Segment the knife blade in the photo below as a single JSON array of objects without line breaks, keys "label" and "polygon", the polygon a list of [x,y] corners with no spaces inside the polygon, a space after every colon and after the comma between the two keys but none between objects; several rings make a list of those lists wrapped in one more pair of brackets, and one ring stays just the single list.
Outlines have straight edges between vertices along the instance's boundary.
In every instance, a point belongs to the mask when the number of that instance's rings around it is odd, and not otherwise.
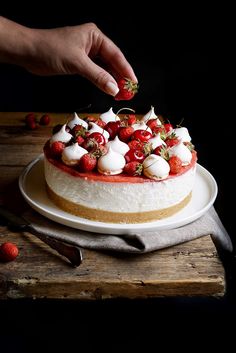
[{"label": "knife blade", "polygon": [[22,231],[29,232],[34,235],[42,241],[58,252],[61,255],[67,258],[74,267],[79,266],[82,262],[83,258],[81,249],[77,246],[65,241],[65,239],[61,240],[60,237],[49,235],[39,233],[33,226],[33,225],[26,220],[21,216],[19,216],[8,210],[0,206],[0,221],[3,225],[7,225],[10,230],[15,231]]}]

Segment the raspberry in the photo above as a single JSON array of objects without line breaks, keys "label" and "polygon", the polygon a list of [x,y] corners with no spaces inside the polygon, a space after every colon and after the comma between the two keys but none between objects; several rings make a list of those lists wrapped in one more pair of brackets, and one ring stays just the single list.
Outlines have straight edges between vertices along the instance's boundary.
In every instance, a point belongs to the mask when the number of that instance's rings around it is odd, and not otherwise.
[{"label": "raspberry", "polygon": [[0,247],[0,260],[4,261],[5,262],[12,261],[18,256],[19,252],[18,247],[14,244],[10,242],[4,242]]}]

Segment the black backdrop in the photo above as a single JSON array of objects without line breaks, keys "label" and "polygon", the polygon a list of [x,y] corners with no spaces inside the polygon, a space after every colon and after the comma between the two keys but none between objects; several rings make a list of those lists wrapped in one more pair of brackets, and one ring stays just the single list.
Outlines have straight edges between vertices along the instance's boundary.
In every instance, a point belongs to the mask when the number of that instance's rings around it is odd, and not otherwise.
[{"label": "black backdrop", "polygon": [[[174,123],[179,123],[184,117],[184,125],[188,127],[194,143],[198,151],[199,163],[205,167],[214,175],[219,187],[219,191],[215,206],[234,242],[233,212],[229,203],[234,200],[233,196],[235,188],[232,170],[234,166],[234,117],[231,103],[233,94],[229,88],[232,74],[232,65],[233,35],[231,18],[232,10],[221,6],[208,7],[193,2],[181,7],[179,2],[174,6],[167,3],[165,7],[158,2],[151,5],[146,1],[139,5],[134,2],[108,2],[105,7],[100,0],[95,4],[79,2],[75,5],[68,1],[53,8],[40,2],[25,5],[23,1],[13,6],[8,0],[8,6],[1,4],[0,14],[28,26],[46,28],[67,25],[74,25],[90,21],[95,22],[122,50],[132,65],[139,80],[140,90],[136,97],[125,105],[134,108],[137,113],[146,113],[153,104],[157,113],[162,113]],[[15,337],[16,352],[19,344],[24,345],[30,336],[38,340],[41,334],[44,349],[50,344],[60,350],[60,339],[56,332],[61,333],[61,340],[66,339],[65,347],[72,347],[72,343],[78,338],[77,345],[86,340],[88,344],[105,348],[109,333],[112,343],[108,352],[119,352],[119,348],[139,351],[137,347],[143,347],[143,352],[152,341],[157,345],[165,336],[169,337],[165,344],[174,348],[180,344],[183,350],[189,337],[200,347],[202,337],[210,340],[212,346],[223,343],[222,325],[229,329],[227,318],[233,308],[205,302],[185,302],[180,301],[164,301],[164,306],[158,302],[140,303],[121,303],[117,306],[104,304],[100,306],[70,303],[53,303],[23,304],[19,307],[15,304],[1,305],[2,316],[8,315],[5,337]],[[100,91],[89,82],[78,76],[56,77],[39,77],[31,75],[20,68],[1,64],[0,69],[0,111],[43,111],[72,112],[91,103],[90,112],[103,112],[112,106],[115,111],[125,104],[115,101]],[[26,326],[28,332],[18,331],[19,321],[25,316],[23,331]],[[14,327],[11,318],[16,312],[18,316]],[[100,326],[101,317],[108,321]],[[228,339],[224,341],[224,345],[232,339],[228,334]],[[12,328],[18,333],[11,336]],[[35,326],[30,327],[31,318]],[[178,326],[183,318],[183,326]],[[32,306],[32,318],[29,313]],[[127,344],[121,344],[125,338]],[[175,337],[172,344],[170,337]],[[210,334],[212,328],[214,336]]]},{"label": "black backdrop", "polygon": [[49,8],[42,3],[11,5],[1,7],[0,13],[5,16],[22,24],[34,27],[46,28],[84,23],[91,21],[97,24],[122,50],[132,65],[139,80],[140,88],[139,92],[133,100],[128,102],[115,102],[113,98],[101,92],[89,82],[78,76],[43,77],[35,76],[18,67],[0,64],[0,110],[5,111],[45,111],[72,112],[91,104],[90,112],[104,112],[112,106],[115,111],[124,106],[132,107],[138,113],[146,113],[153,104],[157,113],[162,113],[174,123],[179,123],[184,117],[184,124],[188,127],[199,154],[199,163],[206,167],[215,177],[219,185],[219,193],[215,205],[229,231],[233,237],[233,227],[229,203],[233,192],[231,177],[234,122],[230,106],[232,96],[228,87],[232,73],[230,69],[232,40],[231,10],[226,7],[207,7],[198,3],[186,6],[165,4],[165,7],[158,2],[152,5],[147,1],[141,5],[133,2],[125,3],[105,3],[100,1],[96,4],[78,2],[76,5],[67,0],[68,3]]}]

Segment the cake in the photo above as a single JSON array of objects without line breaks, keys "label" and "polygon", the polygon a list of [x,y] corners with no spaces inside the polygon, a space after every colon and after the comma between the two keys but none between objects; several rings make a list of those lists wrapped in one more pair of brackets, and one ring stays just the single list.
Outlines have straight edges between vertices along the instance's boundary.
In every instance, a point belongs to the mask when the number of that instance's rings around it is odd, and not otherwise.
[{"label": "cake", "polygon": [[197,155],[186,127],[175,127],[154,112],[153,106],[146,115],[138,117],[134,114],[114,113],[112,108],[96,117],[89,116],[82,119],[75,112],[67,123],[55,126],[50,139],[44,145],[44,169],[47,192],[50,199],[61,209],[76,216],[95,221],[114,223],[141,223],[155,221],[171,216],[185,207],[190,201],[193,189],[196,169]]}]

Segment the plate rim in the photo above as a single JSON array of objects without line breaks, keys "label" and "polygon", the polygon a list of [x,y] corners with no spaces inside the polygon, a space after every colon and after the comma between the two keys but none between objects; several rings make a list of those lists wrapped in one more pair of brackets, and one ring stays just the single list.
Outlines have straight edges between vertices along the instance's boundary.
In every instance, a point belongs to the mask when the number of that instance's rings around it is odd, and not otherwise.
[{"label": "plate rim", "polygon": [[[30,197],[27,193],[25,186],[26,179],[33,167],[39,162],[43,161],[44,157],[43,153],[42,153],[27,164],[21,173],[18,179],[18,184],[23,197],[30,206],[39,213],[47,218],[64,225],[74,228],[92,232],[94,233],[113,234],[136,233],[140,231],[149,231],[178,228],[182,226],[190,223],[199,218],[208,211],[208,210],[214,203],[218,193],[218,186],[215,179],[207,169],[198,163],[197,164],[197,173],[203,174],[211,186],[211,196],[208,202],[204,207],[192,214],[180,220],[173,220],[173,222],[169,221],[172,217],[168,217],[168,223],[159,225],[157,224],[158,220],[144,223],[133,223],[129,224],[123,223],[109,223],[94,221],[92,221],[78,217],[61,210],[55,205],[51,204],[55,207],[55,211],[47,210]],[[64,214],[57,214],[57,209]],[[77,219],[70,219],[73,217]]]}]

